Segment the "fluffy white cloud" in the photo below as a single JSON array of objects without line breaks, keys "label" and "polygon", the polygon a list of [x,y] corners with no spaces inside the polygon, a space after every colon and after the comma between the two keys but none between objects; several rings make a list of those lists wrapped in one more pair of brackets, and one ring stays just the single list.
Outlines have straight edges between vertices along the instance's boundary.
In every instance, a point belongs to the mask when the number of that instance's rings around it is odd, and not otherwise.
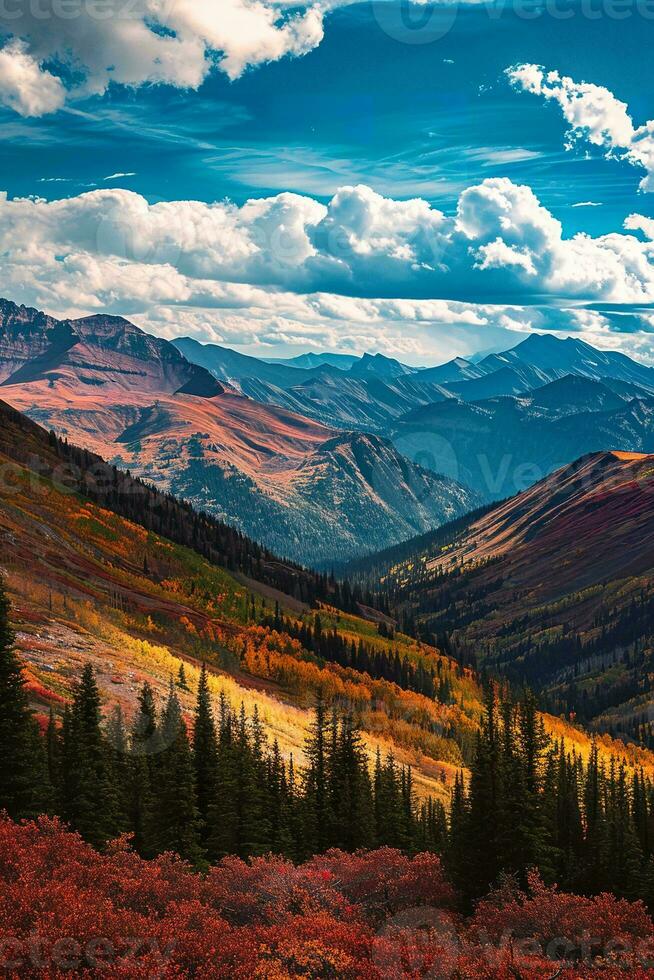
[{"label": "fluffy white cloud", "polygon": [[13,40],[0,49],[0,103],[15,110],[19,114],[26,117],[38,116],[58,110],[65,103],[66,91],[61,81],[50,73],[42,68],[37,60],[29,54],[26,44],[19,40]]},{"label": "fluffy white cloud", "polygon": [[627,230],[640,231],[649,239],[654,241],[654,218],[650,218],[635,213],[628,216],[623,224]]},{"label": "fluffy white cloud", "polygon": [[[0,100],[23,115],[42,115],[59,109],[67,98],[104,93],[111,82],[132,86],[163,82],[184,89],[197,89],[215,64],[233,80],[250,66],[277,60],[286,55],[301,56],[316,47],[323,39],[323,20],[326,9],[334,3],[309,0],[291,5],[282,0],[72,0],[46,0],[42,3],[3,4],[0,13],[0,38],[6,38],[0,53]],[[50,59],[60,66],[61,79],[42,67]]]},{"label": "fluffy white cloud", "polygon": [[642,191],[654,191],[654,120],[650,120],[639,127],[635,126],[626,105],[605,87],[585,82],[577,82],[567,76],[561,76],[557,71],[547,70],[540,66],[526,63],[507,68],[506,74],[514,87],[557,103],[570,127],[567,147],[571,148],[574,140],[584,140],[605,150],[608,156],[616,156],[647,172],[639,185]]},{"label": "fluffy white cloud", "polygon": [[[385,336],[377,346],[398,352],[422,330],[451,328],[531,330],[535,328],[582,331],[595,338],[616,329],[616,321],[593,312],[573,312],[581,303],[654,304],[654,229],[651,219],[631,214],[623,232],[596,237],[580,234],[566,239],[559,221],[541,204],[530,188],[495,177],[463,191],[452,218],[422,200],[394,201],[361,186],[342,188],[328,204],[288,193],[235,205],[192,201],[149,203],[136,192],[108,187],[63,200],[0,197],[0,277],[5,295],[55,313],[73,315],[99,309],[139,316],[147,323],[160,322],[165,330],[172,314],[206,324],[231,344],[255,336],[267,344],[274,338],[309,338],[312,327],[329,335],[335,331],[353,347],[376,325]],[[626,329],[636,332],[633,315]],[[550,309],[542,310],[549,295]]]},{"label": "fluffy white cloud", "polygon": [[[43,282],[52,268],[54,279],[83,256],[100,264],[122,265],[133,276],[168,266],[196,292],[217,283],[269,287],[301,293],[317,292],[413,299],[487,297],[500,292],[516,301],[548,293],[560,297],[621,303],[654,301],[654,243],[633,234],[617,233],[593,238],[582,233],[565,239],[560,222],[539,202],[533,191],[506,178],[492,178],[463,191],[453,219],[421,200],[393,201],[363,186],[342,188],[327,205],[290,193],[248,201],[241,208],[225,202],[171,201],[151,205],[140,195],[124,189],[103,189],[60,200],[0,198],[0,265],[9,277],[14,269]],[[631,215],[626,224],[629,231],[647,230],[649,219]]]}]

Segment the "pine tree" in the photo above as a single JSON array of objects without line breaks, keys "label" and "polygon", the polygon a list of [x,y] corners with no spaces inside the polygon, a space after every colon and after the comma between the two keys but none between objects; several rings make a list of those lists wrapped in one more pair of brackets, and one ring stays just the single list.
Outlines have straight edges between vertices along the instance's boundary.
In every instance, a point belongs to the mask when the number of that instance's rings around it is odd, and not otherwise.
[{"label": "pine tree", "polygon": [[107,745],[102,735],[100,705],[100,699],[92,666],[86,663],[74,695],[72,710],[64,731],[64,765],[67,770],[65,777],[64,817],[90,843],[100,847],[119,832],[120,827],[116,792]]},{"label": "pine tree", "polygon": [[392,752],[389,752],[383,765],[375,766],[374,788],[375,838],[378,846],[387,845],[400,848],[406,846],[404,827],[404,810],[402,793],[401,776],[399,772]]},{"label": "pine tree", "polygon": [[445,854],[445,862],[453,881],[462,891],[468,887],[468,872],[469,844],[467,836],[470,823],[468,809],[468,800],[465,789],[463,771],[456,773],[451,797],[449,830]]},{"label": "pine tree", "polygon": [[587,768],[583,794],[586,830],[583,854],[582,882],[584,889],[592,893],[600,892],[607,887],[610,876],[609,857],[610,848],[609,833],[605,810],[605,774],[600,766],[597,745],[593,743]]},{"label": "pine tree", "polygon": [[130,824],[134,837],[134,844],[139,854],[145,857],[152,857],[156,852],[156,843],[154,833],[154,805],[153,788],[157,782],[157,767],[156,758],[159,748],[159,737],[156,707],[151,686],[146,682],[141,689],[138,699],[139,709],[132,726],[130,741],[130,783],[128,793],[128,807]]},{"label": "pine tree", "polygon": [[265,771],[263,764],[262,747],[258,740],[260,732],[250,733],[244,706],[241,703],[234,746],[236,757],[237,781],[238,843],[237,854],[242,857],[262,855],[270,849],[270,832],[269,817],[265,795]]},{"label": "pine tree", "polygon": [[328,762],[329,742],[329,730],[326,707],[322,690],[317,692],[313,721],[305,750],[308,763],[308,767],[305,777],[305,845],[307,854],[322,852],[329,846],[333,817],[330,807],[329,792],[329,769]]},{"label": "pine tree", "polygon": [[185,724],[182,717],[180,704],[171,681],[168,699],[161,716],[159,738],[162,748],[159,769],[159,777],[154,790],[155,806],[153,824],[153,835],[157,852],[174,851],[194,865],[200,865],[202,858],[199,830],[199,815],[195,803],[194,767]]},{"label": "pine tree", "polygon": [[178,671],[177,686],[181,689],[187,691],[189,690],[188,685],[184,663],[180,662],[179,670]]},{"label": "pine tree", "polygon": [[234,737],[233,715],[224,697],[221,697],[219,715],[220,722],[218,738],[215,787],[209,806],[207,821],[207,850],[210,860],[216,860],[226,855],[238,853],[239,843],[238,780],[238,755]]},{"label": "pine tree", "polygon": [[504,799],[502,780],[502,760],[496,692],[491,684],[485,691],[485,714],[477,739],[475,755],[471,768],[466,838],[468,842],[466,866],[461,876],[461,884],[466,895],[472,898],[478,897],[486,893],[502,870],[501,859],[503,825],[501,815]]},{"label": "pine tree", "polygon": [[375,838],[375,833],[372,791],[365,753],[353,716],[349,714],[342,718],[339,731],[337,719],[332,722],[335,736],[329,766],[332,789],[330,808],[334,816],[334,826],[337,836],[335,845],[347,850],[355,850],[372,846]]},{"label": "pine tree", "polygon": [[279,748],[277,740],[275,740],[267,764],[267,789],[270,842],[271,850],[275,853],[282,854],[292,859],[295,855],[295,844],[293,834],[291,815],[292,808],[298,806],[297,801],[290,796],[284,763]]},{"label": "pine tree", "polygon": [[117,704],[112,711],[105,726],[105,733],[109,762],[116,793],[117,813],[118,822],[122,831],[128,831],[130,827],[130,786],[132,771],[130,752],[129,735],[125,723],[121,706]]},{"label": "pine tree", "polygon": [[215,802],[218,789],[218,745],[206,667],[203,662],[200,673],[193,725],[193,760],[197,807],[199,816],[201,839],[206,844],[211,834],[210,825],[210,811]]},{"label": "pine tree", "polygon": [[0,766],[0,809],[5,809],[13,818],[33,816],[47,808],[49,795],[45,756],[36,723],[30,711],[20,666],[13,648],[14,636],[9,623],[9,605],[3,584],[0,582],[0,744],[2,748],[2,762]]}]

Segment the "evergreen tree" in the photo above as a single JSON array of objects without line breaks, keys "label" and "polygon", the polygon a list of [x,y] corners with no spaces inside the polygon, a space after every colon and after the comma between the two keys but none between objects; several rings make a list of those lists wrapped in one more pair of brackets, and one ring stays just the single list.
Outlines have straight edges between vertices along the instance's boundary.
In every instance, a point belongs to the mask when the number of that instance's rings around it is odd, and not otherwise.
[{"label": "evergreen tree", "polygon": [[180,662],[179,671],[178,669],[177,686],[181,689],[186,691],[189,689],[186,674],[184,662]]},{"label": "evergreen tree", "polygon": [[117,704],[110,714],[105,727],[105,734],[107,745],[109,763],[111,767],[113,781],[116,793],[117,815],[118,822],[122,831],[128,831],[130,827],[130,788],[132,773],[130,754],[129,734],[125,722],[121,706]]},{"label": "evergreen tree", "polygon": [[168,699],[162,714],[160,724],[160,741],[163,747],[160,760],[158,781],[154,790],[155,803],[153,835],[157,852],[174,851],[194,865],[198,865],[202,859],[199,830],[199,817],[195,802],[194,767],[186,727],[182,717],[180,704],[171,681]]},{"label": "evergreen tree", "polygon": [[153,788],[157,784],[156,759],[159,748],[159,738],[155,700],[151,686],[146,682],[141,689],[138,698],[138,712],[132,726],[130,741],[131,764],[128,800],[130,825],[133,831],[135,847],[142,856],[151,858],[156,852],[153,812],[154,805]]},{"label": "evergreen tree", "polygon": [[[372,790],[365,752],[353,716],[349,714],[342,718],[330,761],[331,781],[335,791],[332,796],[331,808],[334,815],[334,825],[338,834],[338,846],[349,851],[372,846],[375,836]],[[336,722],[332,723],[336,731]]]},{"label": "evergreen tree", "polygon": [[477,739],[475,755],[471,768],[466,836],[468,843],[466,867],[460,878],[466,895],[474,898],[485,894],[502,870],[501,857],[503,825],[501,821],[501,812],[504,799],[502,780],[502,758],[496,692],[490,684],[485,691],[485,714]]},{"label": "evergreen tree", "polygon": [[330,806],[329,791],[329,767],[328,763],[329,743],[329,727],[327,719],[327,710],[322,690],[317,692],[313,721],[306,746],[306,755],[308,762],[308,768],[305,777],[305,845],[307,854],[323,852],[329,845],[333,818]]},{"label": "evergreen tree", "polygon": [[63,801],[63,815],[78,832],[89,842],[97,846],[102,845],[120,832],[120,826],[116,791],[108,748],[101,730],[100,699],[92,666],[86,663],[74,695],[73,704],[64,733],[63,764],[66,770],[64,778],[65,794]]},{"label": "evergreen tree", "polygon": [[239,844],[238,775],[238,754],[234,736],[234,726],[232,712],[223,696],[220,703],[218,744],[215,774],[216,779],[214,792],[210,801],[207,819],[207,852],[211,860],[216,860],[226,855],[238,853]]},{"label": "evergreen tree", "polygon": [[593,743],[587,769],[583,793],[586,830],[583,851],[582,886],[587,891],[591,893],[599,892],[606,888],[610,876],[609,857],[610,850],[609,835],[605,810],[605,774],[600,766],[597,745]]},{"label": "evergreen tree", "polygon": [[209,818],[210,809],[215,800],[218,786],[217,768],[218,764],[218,752],[217,739],[207,675],[206,666],[203,662],[200,673],[193,725],[193,760],[197,807],[199,816],[202,840],[205,844],[210,837]]},{"label": "evergreen tree", "polygon": [[267,789],[268,811],[270,830],[270,848],[275,853],[282,854],[292,859],[295,855],[295,845],[291,815],[292,810],[298,806],[298,801],[290,794],[284,763],[276,739],[267,763]]},{"label": "evergreen tree", "polygon": [[46,762],[44,750],[36,723],[31,714],[19,663],[13,648],[14,636],[9,621],[9,605],[3,585],[0,581],[0,744],[2,748],[2,763],[0,767],[0,809],[5,809],[14,818],[34,816],[47,808],[49,801],[49,782],[46,771]]}]

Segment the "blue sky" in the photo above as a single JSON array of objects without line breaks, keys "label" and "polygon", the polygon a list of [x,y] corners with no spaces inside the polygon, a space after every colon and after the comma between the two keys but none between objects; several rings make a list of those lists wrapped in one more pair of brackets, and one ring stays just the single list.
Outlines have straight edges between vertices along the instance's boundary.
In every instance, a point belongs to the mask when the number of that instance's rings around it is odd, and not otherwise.
[{"label": "blue sky", "polygon": [[[283,271],[250,267],[235,255],[223,263],[220,239],[190,244],[185,226],[166,246],[132,244],[117,256],[129,267],[130,284],[75,291],[82,265],[97,261],[97,246],[50,234],[48,258],[25,271],[25,256],[7,255],[1,268],[17,299],[46,305],[58,313],[83,312],[87,305],[122,312],[162,334],[185,333],[272,355],[323,346],[386,349],[421,364],[451,350],[503,345],[511,330],[544,329],[585,332],[590,340],[650,357],[654,275],[645,222],[625,237],[623,223],[633,214],[652,219],[654,194],[638,189],[646,170],[625,160],[625,150],[591,141],[580,124],[569,149],[561,103],[510,83],[505,71],[514,64],[541,65],[578,84],[591,82],[625,104],[636,128],[654,118],[654,84],[651,61],[654,20],[646,20],[634,5],[625,19],[584,16],[580,6],[558,4],[573,15],[563,20],[536,6],[532,19],[485,6],[405,7],[381,0],[375,4],[343,6],[324,18],[324,39],[301,57],[291,53],[269,63],[253,64],[232,80],[217,66],[195,90],[180,84],[153,84],[124,69],[129,85],[111,84],[103,94],[89,96],[53,58],[38,58],[48,47],[41,36],[34,43],[39,70],[57,78],[47,112],[10,92],[0,113],[0,187],[12,198],[35,195],[48,201],[84,201],[80,224],[108,206],[112,225],[138,224],[131,199],[125,215],[122,202],[102,198],[91,203],[84,195],[126,189],[155,206],[163,202],[231,202],[240,209],[247,201],[293,192],[326,207],[341,187],[364,184],[383,198],[401,202],[417,197],[454,222],[465,191],[498,178],[529,189],[542,208],[561,225],[565,243],[582,233],[596,239],[617,234],[642,245],[615,273],[613,251],[595,294],[591,274],[580,284],[555,274],[553,263],[576,261],[555,251],[545,267],[538,266],[539,238],[522,234],[496,245],[497,208],[492,229],[466,234],[452,258],[451,247],[430,262],[414,247],[416,231],[393,243],[380,231],[371,246],[379,261],[365,259],[360,202],[348,202],[346,228],[359,236],[354,258],[335,263],[285,255]],[[339,310],[339,297],[449,301],[481,309],[467,318],[458,306],[450,316],[421,311]],[[172,262],[177,274],[195,280],[172,295],[157,294],[152,267]],[[14,248],[27,219],[11,214],[7,232]],[[270,309],[254,294],[250,311],[244,287],[276,293]],[[534,208],[502,190],[502,209]],[[402,18],[425,17],[425,30],[405,30]],[[131,285],[142,265],[150,286]],[[471,203],[485,215],[490,193]],[[315,295],[334,297],[333,304],[309,302]],[[107,260],[106,234],[101,233],[99,252]],[[30,37],[16,57],[31,56]],[[464,268],[463,256],[473,248],[479,249]],[[632,286],[634,262],[638,267],[638,289]],[[413,248],[405,269],[397,263]],[[579,260],[592,266],[595,252]]]}]

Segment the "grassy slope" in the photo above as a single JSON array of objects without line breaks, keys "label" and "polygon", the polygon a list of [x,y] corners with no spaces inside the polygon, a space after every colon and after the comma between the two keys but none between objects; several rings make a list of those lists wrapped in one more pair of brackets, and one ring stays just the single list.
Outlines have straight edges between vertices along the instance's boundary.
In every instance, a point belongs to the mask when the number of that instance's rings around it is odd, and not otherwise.
[{"label": "grassy slope", "polygon": [[[275,595],[249,580],[244,583],[194,553],[63,490],[0,453],[0,542],[14,607],[19,649],[24,659],[32,701],[42,713],[52,704],[59,710],[69,696],[83,661],[94,663],[106,707],[120,701],[129,717],[141,683],[147,678],[161,696],[183,660],[190,687],[194,691],[200,658],[211,665],[211,686],[216,697],[222,690],[233,703],[243,702],[250,713],[256,704],[271,738],[277,738],[284,753],[300,762],[316,685],[357,704],[371,758],[377,747],[393,749],[399,761],[414,764],[418,791],[446,798],[452,778],[462,761],[461,744],[470,749],[481,710],[479,689],[469,671],[460,676],[437,650],[398,634],[393,642],[379,636],[375,623],[328,608],[322,610],[322,625],[386,651],[398,649],[412,660],[436,665],[440,659],[450,678],[456,704],[442,705],[383,682],[328,664],[319,664],[288,638],[259,627],[251,617],[253,595],[258,618],[264,600],[269,610]],[[590,745],[586,736],[553,718],[548,724],[585,755]],[[289,598],[283,605],[288,616],[314,615]],[[645,753],[640,758],[653,773],[654,759]],[[185,708],[190,711],[193,695],[181,693]],[[606,753],[614,751],[607,739]]]}]

